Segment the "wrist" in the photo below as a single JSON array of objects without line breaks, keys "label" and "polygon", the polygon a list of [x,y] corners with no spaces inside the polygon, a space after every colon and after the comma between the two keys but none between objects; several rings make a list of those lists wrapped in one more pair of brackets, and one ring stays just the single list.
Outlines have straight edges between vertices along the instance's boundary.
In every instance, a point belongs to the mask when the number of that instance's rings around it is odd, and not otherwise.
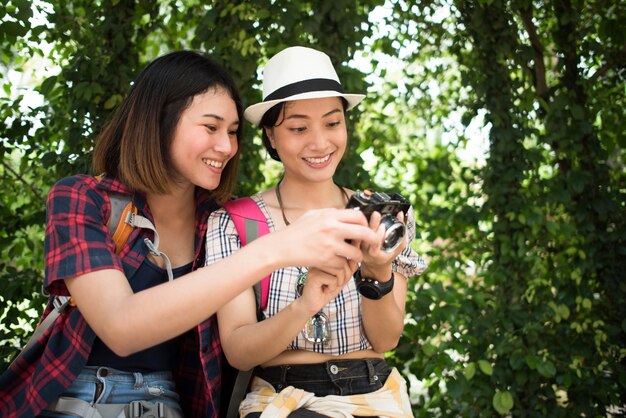
[{"label": "wrist", "polygon": [[293,318],[297,318],[301,319],[305,321],[316,313],[319,309],[310,309],[301,297],[297,297],[290,305],[293,314]]},{"label": "wrist", "polygon": [[393,290],[394,282],[394,274],[392,272],[386,281],[381,281],[377,279],[363,276],[360,269],[357,269],[354,275],[357,290],[365,298],[373,300],[378,300],[388,294]]},{"label": "wrist", "polygon": [[382,265],[374,265],[362,263],[360,267],[362,277],[366,277],[371,279],[375,279],[381,282],[385,282],[389,281],[392,273],[392,267],[391,263]]}]

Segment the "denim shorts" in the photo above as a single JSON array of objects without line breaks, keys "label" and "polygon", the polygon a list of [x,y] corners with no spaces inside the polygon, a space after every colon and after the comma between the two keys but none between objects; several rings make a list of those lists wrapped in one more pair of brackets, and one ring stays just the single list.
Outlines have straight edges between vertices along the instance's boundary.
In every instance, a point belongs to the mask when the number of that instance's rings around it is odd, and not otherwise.
[{"label": "denim shorts", "polygon": [[[179,396],[175,390],[175,384],[171,372],[167,371],[143,373],[135,372],[127,372],[105,367],[86,366],[74,381],[61,396],[81,399],[90,403],[107,404],[125,404],[134,401],[142,401],[161,402],[182,412],[179,402]],[[50,411],[42,411],[39,417],[52,417],[59,418],[70,416]]]},{"label": "denim shorts", "polygon": [[[384,359],[361,359],[357,360],[345,360],[329,361],[325,363],[298,365],[284,365],[266,368],[259,368],[255,371],[255,375],[270,383],[278,393],[287,386],[292,386],[313,393],[318,397],[330,395],[353,395],[373,392],[381,388],[385,383],[391,371]],[[293,417],[317,417],[322,415],[299,408],[288,416]],[[250,413],[245,418],[252,418],[260,416],[260,413]]]}]

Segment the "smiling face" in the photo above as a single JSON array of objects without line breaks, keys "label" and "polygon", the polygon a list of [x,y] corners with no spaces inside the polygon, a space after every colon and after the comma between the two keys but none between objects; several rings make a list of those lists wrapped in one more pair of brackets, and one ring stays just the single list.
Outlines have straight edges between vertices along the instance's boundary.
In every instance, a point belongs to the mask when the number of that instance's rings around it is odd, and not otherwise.
[{"label": "smiling face", "polygon": [[182,112],[176,128],[171,146],[171,151],[172,166],[175,171],[174,184],[180,187],[185,187],[191,184],[210,190],[214,190],[218,187],[222,173],[227,163],[236,153],[238,148],[237,137],[237,132],[239,125],[239,119],[235,103],[226,90],[221,87],[216,87],[194,97],[192,103]]},{"label": "smiling face", "polygon": [[275,127],[265,129],[271,145],[277,152],[285,168],[285,176],[296,176],[302,180],[318,182],[331,179],[346,149],[347,143],[347,134],[344,108],[340,98],[336,97],[300,100],[286,103],[285,107]]}]

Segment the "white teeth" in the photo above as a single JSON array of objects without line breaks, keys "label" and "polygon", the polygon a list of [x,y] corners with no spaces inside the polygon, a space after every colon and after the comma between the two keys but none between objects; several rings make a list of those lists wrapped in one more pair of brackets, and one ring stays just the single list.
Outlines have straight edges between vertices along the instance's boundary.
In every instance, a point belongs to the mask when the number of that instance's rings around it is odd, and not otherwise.
[{"label": "white teeth", "polygon": [[205,159],[201,160],[207,165],[216,168],[220,168],[223,166],[223,162],[219,161]]},{"label": "white teeth", "polygon": [[326,162],[330,157],[330,155],[326,155],[325,157],[318,158],[314,158],[308,157],[310,158],[305,158],[305,160],[313,164],[320,164]]}]

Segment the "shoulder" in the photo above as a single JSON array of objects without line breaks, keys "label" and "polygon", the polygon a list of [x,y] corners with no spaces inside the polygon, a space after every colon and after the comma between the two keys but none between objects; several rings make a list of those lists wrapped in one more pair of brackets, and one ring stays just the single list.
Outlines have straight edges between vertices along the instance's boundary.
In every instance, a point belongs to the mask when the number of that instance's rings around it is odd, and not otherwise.
[{"label": "shoulder", "polygon": [[52,189],[52,190],[75,189],[93,188],[99,183],[95,177],[84,174],[79,174],[63,178],[56,182]]},{"label": "shoulder", "polygon": [[63,178],[53,185],[48,195],[48,201],[67,200],[84,200],[86,197],[93,198],[95,194],[101,194],[97,191],[98,183],[97,179],[92,176],[81,174]]},{"label": "shoulder", "polygon": [[46,205],[47,211],[47,217],[50,219],[56,219],[83,214],[95,218],[105,218],[108,214],[109,207],[108,190],[101,185],[95,177],[81,174],[63,178],[55,183],[48,194]]}]

